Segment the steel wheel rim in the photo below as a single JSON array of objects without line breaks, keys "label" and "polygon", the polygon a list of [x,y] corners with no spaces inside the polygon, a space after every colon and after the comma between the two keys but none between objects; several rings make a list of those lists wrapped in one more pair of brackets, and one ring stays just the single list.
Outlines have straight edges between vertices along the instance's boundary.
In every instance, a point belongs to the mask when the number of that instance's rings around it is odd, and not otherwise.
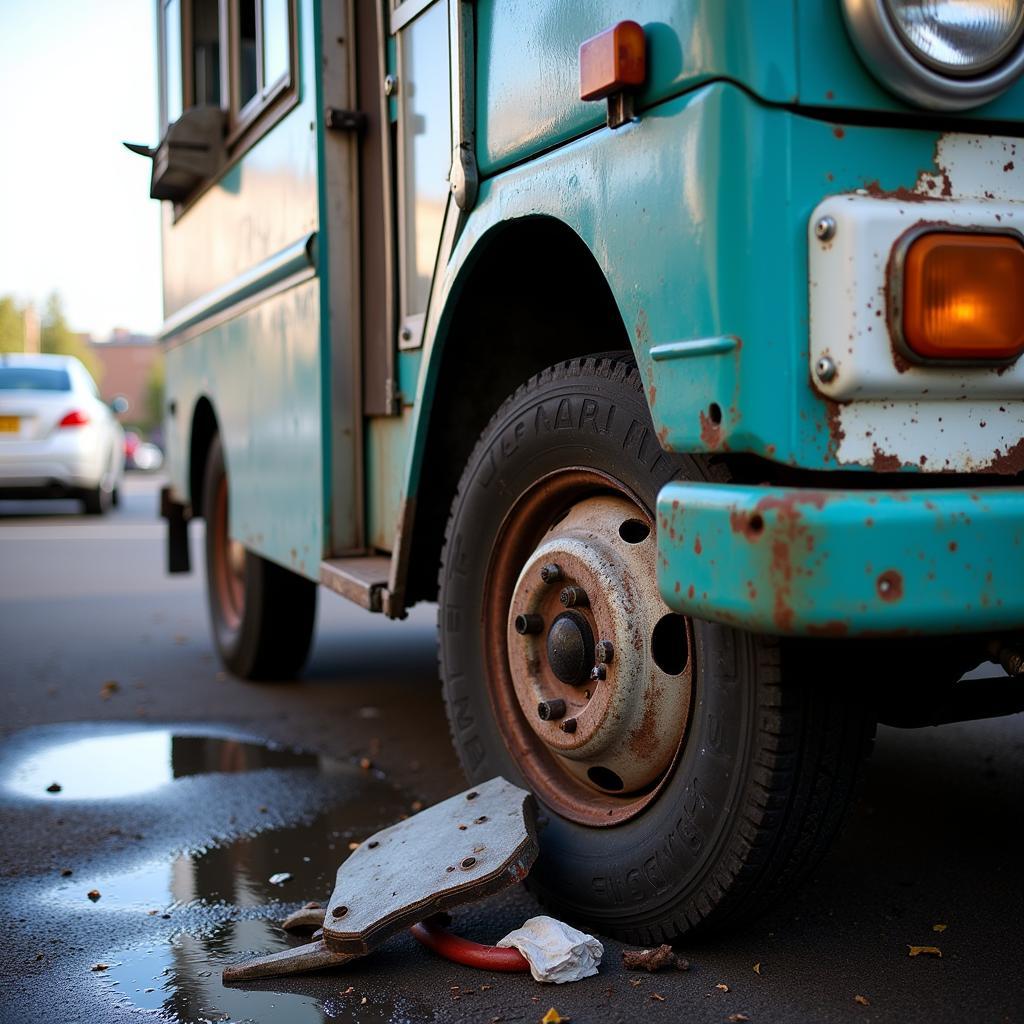
[{"label": "steel wheel rim", "polygon": [[[493,547],[484,584],[482,624],[488,692],[503,741],[532,790],[543,803],[567,819],[593,827],[615,826],[639,814],[656,798],[672,774],[685,744],[694,701],[695,663],[692,625],[685,619],[686,663],[677,685],[685,689],[685,708],[678,724],[678,740],[666,754],[663,769],[651,782],[623,796],[600,791],[591,783],[582,782],[576,763],[567,767],[566,758],[543,740],[526,712],[520,669],[513,669],[514,606],[521,574],[542,546],[544,538],[591,500],[603,496],[631,505],[636,518],[645,521],[654,540],[654,517],[631,490],[608,474],[576,466],[545,476],[521,495],[505,517]],[[598,604],[605,599],[603,593],[594,595]],[[597,700],[596,690],[588,699]],[[588,616],[594,622],[601,617]]]},{"label": "steel wheel rim", "polygon": [[214,506],[214,522],[207,527],[213,530],[213,572],[219,611],[224,623],[232,630],[237,630],[240,626],[244,612],[245,600],[245,549],[240,543],[231,539],[228,530],[228,490],[226,477],[221,477],[218,483]]}]

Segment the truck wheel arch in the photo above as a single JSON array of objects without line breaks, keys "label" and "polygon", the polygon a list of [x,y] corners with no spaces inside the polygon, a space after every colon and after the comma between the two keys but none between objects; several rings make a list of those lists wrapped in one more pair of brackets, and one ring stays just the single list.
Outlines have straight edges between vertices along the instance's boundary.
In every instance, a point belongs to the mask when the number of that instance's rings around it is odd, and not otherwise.
[{"label": "truck wheel arch", "polygon": [[188,465],[189,499],[193,515],[199,516],[203,507],[203,488],[209,451],[214,438],[220,431],[213,405],[209,398],[203,395],[196,401],[191,420],[189,435],[189,461]]},{"label": "truck wheel arch", "polygon": [[629,349],[632,342],[606,277],[589,246],[570,226],[552,216],[529,216],[507,220],[486,231],[475,244],[449,293],[436,336],[425,355],[429,361],[426,399],[418,413],[413,444],[418,450],[407,482],[398,544],[409,548],[397,554],[406,571],[397,588],[403,607],[437,596],[437,573],[448,511],[465,464],[482,430],[510,392],[541,370],[560,361],[603,352]]}]

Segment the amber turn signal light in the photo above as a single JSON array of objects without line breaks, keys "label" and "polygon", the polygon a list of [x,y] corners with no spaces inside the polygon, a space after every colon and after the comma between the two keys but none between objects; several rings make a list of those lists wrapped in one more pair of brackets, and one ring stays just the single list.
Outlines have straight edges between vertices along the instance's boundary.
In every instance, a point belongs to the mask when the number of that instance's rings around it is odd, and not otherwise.
[{"label": "amber turn signal light", "polygon": [[579,48],[580,98],[585,101],[598,100],[628,88],[635,88],[643,85],[646,75],[646,43],[643,27],[636,22],[628,20],[619,23],[582,43]]},{"label": "amber turn signal light", "polygon": [[1024,353],[1024,245],[1016,235],[973,232],[936,231],[919,235],[906,247],[903,264],[901,334],[908,356],[927,360],[1008,363]]}]

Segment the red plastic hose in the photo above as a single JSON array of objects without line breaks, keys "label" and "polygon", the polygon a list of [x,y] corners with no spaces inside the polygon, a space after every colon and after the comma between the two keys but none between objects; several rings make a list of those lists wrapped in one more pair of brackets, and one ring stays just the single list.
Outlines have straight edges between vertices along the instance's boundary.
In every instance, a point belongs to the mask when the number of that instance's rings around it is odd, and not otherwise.
[{"label": "red plastic hose", "polygon": [[529,963],[517,949],[485,945],[455,935],[439,924],[426,921],[411,926],[410,932],[419,942],[440,956],[465,966],[499,972],[529,972]]}]

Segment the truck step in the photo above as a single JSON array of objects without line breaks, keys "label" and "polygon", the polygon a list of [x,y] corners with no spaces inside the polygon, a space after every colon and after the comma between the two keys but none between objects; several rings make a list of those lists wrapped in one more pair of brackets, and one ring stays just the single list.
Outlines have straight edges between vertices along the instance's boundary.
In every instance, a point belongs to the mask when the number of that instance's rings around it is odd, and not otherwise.
[{"label": "truck step", "polygon": [[365,556],[322,560],[320,568],[320,583],[344,597],[369,610],[378,612],[382,610],[382,598],[388,582],[391,560],[390,556]]}]

